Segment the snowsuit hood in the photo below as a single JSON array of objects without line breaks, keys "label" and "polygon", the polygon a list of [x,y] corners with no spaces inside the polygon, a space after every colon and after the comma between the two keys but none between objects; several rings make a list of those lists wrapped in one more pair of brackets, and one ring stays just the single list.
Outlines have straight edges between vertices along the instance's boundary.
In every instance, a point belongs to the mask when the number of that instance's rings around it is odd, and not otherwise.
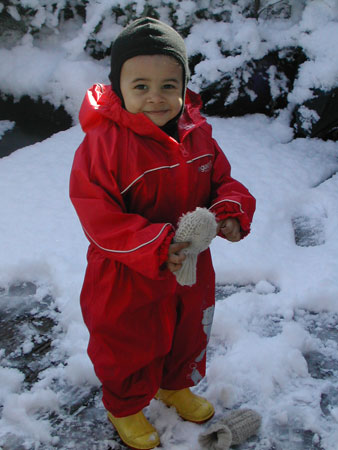
[{"label": "snowsuit hood", "polygon": [[[87,91],[80,110],[79,117],[82,128],[85,133],[107,121],[112,121],[131,130],[141,136],[151,135],[155,138],[162,138],[166,134],[146,116],[142,113],[134,114],[129,112],[123,108],[121,100],[109,85],[95,84]],[[179,134],[184,133],[184,130],[192,127],[191,123],[198,126],[206,121],[200,114],[202,103],[199,95],[187,89],[184,112],[178,123]]]}]

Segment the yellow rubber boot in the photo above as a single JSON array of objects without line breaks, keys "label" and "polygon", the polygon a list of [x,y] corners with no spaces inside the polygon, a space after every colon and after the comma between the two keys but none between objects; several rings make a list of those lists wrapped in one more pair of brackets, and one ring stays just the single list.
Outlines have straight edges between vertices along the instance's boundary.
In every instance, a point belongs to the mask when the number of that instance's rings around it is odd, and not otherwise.
[{"label": "yellow rubber boot", "polygon": [[159,389],[155,397],[156,399],[160,400],[169,407],[174,406],[178,414],[185,420],[196,423],[203,423],[212,418],[215,412],[212,404],[204,398],[192,393],[189,388],[187,388],[180,390],[171,390]]},{"label": "yellow rubber boot", "polygon": [[118,433],[121,439],[129,448],[139,450],[148,450],[157,447],[160,443],[159,435],[154,427],[147,420],[142,411],[138,412],[138,413],[124,417],[119,418],[115,417],[108,411],[108,417]]}]

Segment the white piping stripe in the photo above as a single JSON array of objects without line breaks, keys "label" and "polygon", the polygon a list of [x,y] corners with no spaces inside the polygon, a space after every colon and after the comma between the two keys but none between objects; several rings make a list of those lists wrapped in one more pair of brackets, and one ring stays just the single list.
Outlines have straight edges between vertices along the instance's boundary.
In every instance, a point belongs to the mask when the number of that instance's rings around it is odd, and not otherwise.
[{"label": "white piping stripe", "polygon": [[120,193],[122,195],[134,184],[146,174],[151,172],[163,169],[171,169],[179,166],[180,165],[179,163],[171,166],[163,166],[145,171],[145,172],[138,177]]},{"label": "white piping stripe", "polygon": [[222,200],[217,202],[209,207],[209,209],[213,208],[214,207],[220,203],[225,202],[229,202],[237,204],[239,206],[241,214],[242,213],[244,213],[243,209],[242,211],[241,203],[238,202],[233,200],[229,200],[225,199],[226,200]]},{"label": "white piping stripe", "polygon": [[194,162],[194,161],[207,156],[213,156],[213,154],[205,154],[200,156],[199,156],[191,160],[187,161],[187,163],[191,163]]},{"label": "white piping stripe", "polygon": [[141,248],[153,242],[161,235],[163,231],[168,225],[171,226],[171,224],[170,223],[166,223],[162,228],[158,234],[157,236],[156,236],[151,240],[145,243],[139,245],[139,246],[129,250],[118,250],[108,249],[101,246],[91,237],[87,231],[83,228],[85,233],[90,240],[98,247],[102,250],[112,253],[130,253],[140,249]]}]

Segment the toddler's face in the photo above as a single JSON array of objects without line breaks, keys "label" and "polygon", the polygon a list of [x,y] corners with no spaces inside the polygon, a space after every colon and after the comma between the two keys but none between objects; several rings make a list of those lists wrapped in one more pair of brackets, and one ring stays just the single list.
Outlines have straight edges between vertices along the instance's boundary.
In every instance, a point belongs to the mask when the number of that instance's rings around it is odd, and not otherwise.
[{"label": "toddler's face", "polygon": [[180,63],[172,57],[164,55],[140,55],[129,59],[122,66],[120,78],[120,86],[126,110],[132,113],[143,113],[154,123],[158,126],[163,126],[169,121],[179,114],[183,103],[183,71]]}]

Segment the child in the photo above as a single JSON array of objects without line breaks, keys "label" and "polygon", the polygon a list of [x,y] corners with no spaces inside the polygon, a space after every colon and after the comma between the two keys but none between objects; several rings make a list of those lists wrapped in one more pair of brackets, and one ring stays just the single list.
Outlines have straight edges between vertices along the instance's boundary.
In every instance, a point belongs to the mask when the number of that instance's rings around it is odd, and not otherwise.
[{"label": "child", "polygon": [[238,241],[249,233],[256,202],[246,188],[230,176],[230,165],[211,135],[211,128],[199,112],[201,105],[199,97],[188,89],[189,69],[184,41],[171,27],[155,19],[143,18],[137,20],[124,29],[112,45],[111,86],[94,85],[87,93],[80,111],[80,120],[86,135],[75,155],[70,182],[70,196],[89,242],[88,263],[81,295],[81,304],[84,320],[90,332],[88,351],[96,373],[102,384],[103,402],[110,420],[126,445],[138,449],[151,449],[159,444],[159,436],[142,411],[154,397],[175,408],[182,418],[197,423],[205,422],[213,416],[214,408],[207,400],[192,393],[189,388],[197,384],[205,375],[206,347],[210,332],[215,300],[215,280],[209,249],[199,254],[197,265],[197,282],[191,287],[178,285],[174,272],[181,269],[185,257],[182,251],[190,243],[173,243],[177,222],[182,215],[199,207],[208,208],[215,214],[220,235],[231,241]]}]

